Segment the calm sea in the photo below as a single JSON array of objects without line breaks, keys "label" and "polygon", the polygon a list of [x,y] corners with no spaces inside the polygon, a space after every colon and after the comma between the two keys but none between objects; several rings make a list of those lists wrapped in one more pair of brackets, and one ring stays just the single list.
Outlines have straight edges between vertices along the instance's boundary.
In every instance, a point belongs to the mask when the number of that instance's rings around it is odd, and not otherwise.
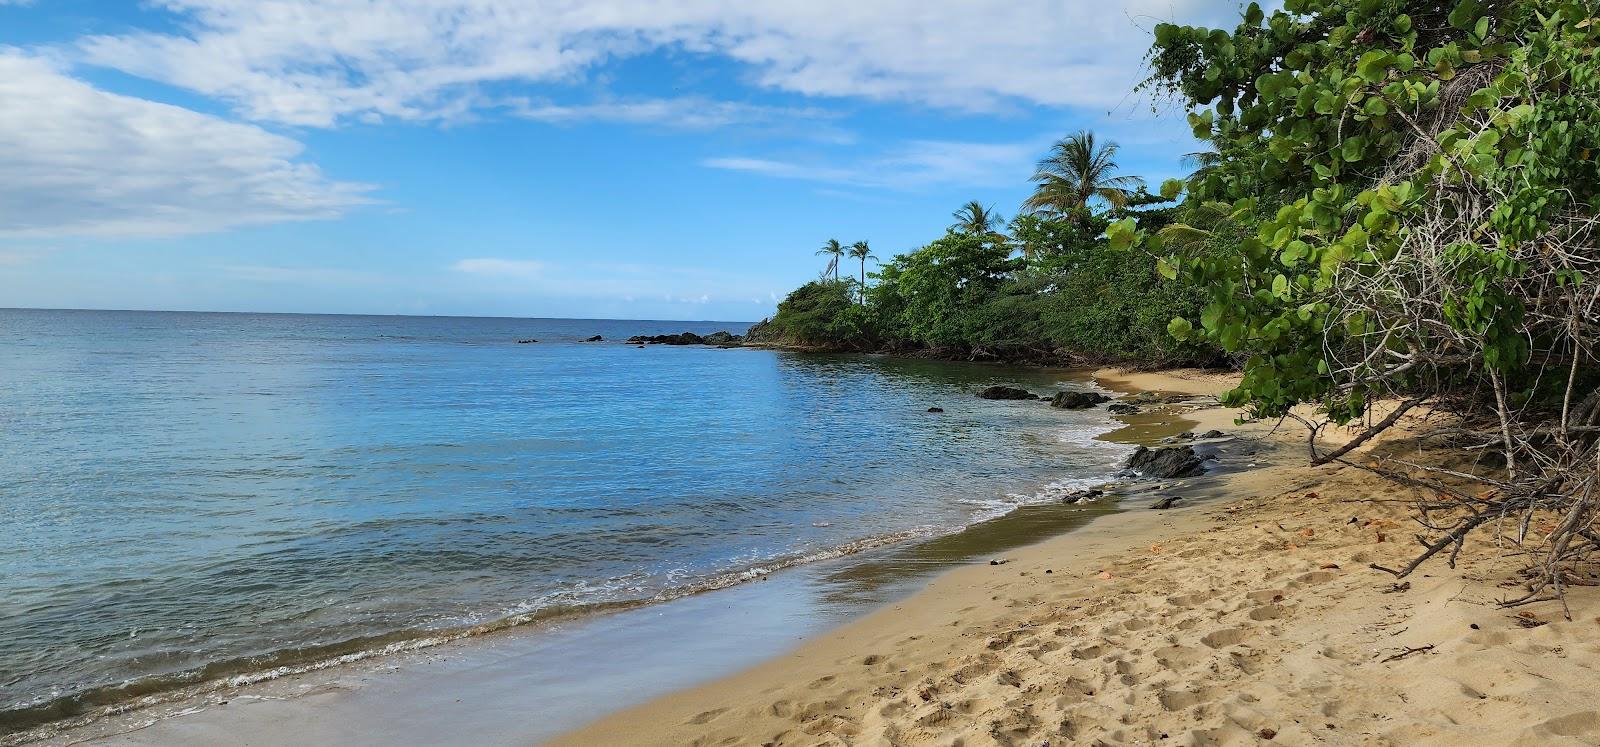
[{"label": "calm sea", "polygon": [[0,310],[0,734],[151,693],[459,636],[560,614],[661,600],[900,539],[949,532],[1049,494],[1050,486],[1104,480],[1124,450],[1092,439],[1111,426],[1103,411],[1065,412],[1035,402],[978,401],[971,391],[990,383],[1022,383],[1040,390],[1088,387],[1063,373],[934,362],[732,349],[624,345],[629,335],[744,330],[745,323]]}]

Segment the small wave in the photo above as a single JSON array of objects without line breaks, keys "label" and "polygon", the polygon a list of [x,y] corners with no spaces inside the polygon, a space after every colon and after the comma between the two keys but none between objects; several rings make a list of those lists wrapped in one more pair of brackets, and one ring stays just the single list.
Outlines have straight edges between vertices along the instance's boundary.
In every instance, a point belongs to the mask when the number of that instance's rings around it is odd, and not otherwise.
[{"label": "small wave", "polygon": [[[33,702],[0,711],[0,747],[9,747],[39,740],[110,717],[288,677],[430,648],[455,641],[535,623],[549,623],[600,613],[635,608],[735,586],[792,567],[844,557],[880,547],[939,533],[931,527],[871,536],[813,551],[753,559],[736,569],[700,579],[682,569],[666,573],[670,586],[650,594],[637,579],[608,579],[584,584],[503,609],[502,614],[479,622],[447,628],[408,630],[309,648],[279,650],[268,655],[215,662],[198,669],[128,680],[112,685],[66,693],[57,690]],[[616,594],[630,592],[638,596],[616,599]],[[157,716],[156,721],[179,714],[168,713]]]}]

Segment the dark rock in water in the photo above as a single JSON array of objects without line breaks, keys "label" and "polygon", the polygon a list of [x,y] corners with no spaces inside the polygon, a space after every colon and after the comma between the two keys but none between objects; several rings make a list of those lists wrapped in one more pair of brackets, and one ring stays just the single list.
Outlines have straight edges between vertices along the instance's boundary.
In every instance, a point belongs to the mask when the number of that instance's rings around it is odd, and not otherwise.
[{"label": "dark rock in water", "polygon": [[703,344],[724,346],[737,345],[742,342],[742,338],[727,331],[720,331],[709,334],[703,338]]},{"label": "dark rock in water", "polygon": [[690,332],[686,332],[676,335],[635,336],[628,339],[627,343],[640,343],[674,345],[697,345],[705,343],[705,338]]},{"label": "dark rock in water", "polygon": [[1190,446],[1158,448],[1154,450],[1141,446],[1130,456],[1127,467],[1142,475],[1157,478],[1178,478],[1198,475],[1204,472],[1203,461]]},{"label": "dark rock in water", "polygon": [[1143,405],[1170,404],[1182,402],[1190,399],[1191,395],[1180,393],[1164,393],[1152,391],[1143,391],[1130,396],[1129,399],[1134,402]]},{"label": "dark rock in water", "polygon": [[1185,500],[1180,496],[1168,496],[1162,498],[1151,506],[1151,509],[1158,510],[1165,510],[1171,508],[1180,501]]},{"label": "dark rock in water", "polygon": [[1200,435],[1199,438],[1204,439],[1212,439],[1225,437],[1227,435],[1222,431],[1213,429]]},{"label": "dark rock in water", "polygon": [[637,348],[642,349],[646,347],[647,346],[640,344],[642,345],[637,345]]},{"label": "dark rock in water", "polygon": [[516,341],[519,344],[530,344],[539,342],[535,339],[520,339]]},{"label": "dark rock in water", "polygon": [[929,407],[926,412],[933,413],[941,413],[945,412],[944,408],[935,406],[936,407]]},{"label": "dark rock in water", "polygon": [[1136,414],[1141,411],[1139,407],[1132,404],[1120,402],[1116,402],[1108,406],[1108,411],[1113,414],[1123,415],[1132,414]]},{"label": "dark rock in water", "polygon": [[1025,390],[1014,387],[997,385],[988,387],[980,391],[977,396],[982,399],[993,400],[1031,400],[1037,398],[1033,394]]},{"label": "dark rock in water", "polygon": [[1099,489],[1087,489],[1072,492],[1062,497],[1062,503],[1067,504],[1086,503],[1091,502],[1104,495],[1104,491]]},{"label": "dark rock in water", "polygon": [[1062,391],[1055,395],[1051,402],[1052,407],[1064,409],[1088,409],[1110,400],[1110,397],[1099,393],[1089,392]]},{"label": "dark rock in water", "polygon": [[599,342],[603,341],[603,337],[600,335],[595,335],[587,338],[582,342]]}]

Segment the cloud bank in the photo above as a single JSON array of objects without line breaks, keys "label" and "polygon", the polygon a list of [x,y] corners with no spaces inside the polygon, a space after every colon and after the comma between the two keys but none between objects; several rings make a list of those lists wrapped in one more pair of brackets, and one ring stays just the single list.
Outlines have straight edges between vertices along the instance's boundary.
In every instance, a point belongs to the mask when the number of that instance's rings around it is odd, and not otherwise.
[{"label": "cloud bank", "polygon": [[747,0],[348,0],[163,0],[155,4],[173,14],[181,32],[98,35],[79,41],[86,61],[226,100],[245,118],[305,126],[331,126],[343,120],[447,120],[497,102],[487,88],[497,83],[576,83],[610,62],[659,51],[732,59],[755,87],[815,97],[852,97],[981,112],[1012,104],[1109,108],[1122,100],[1139,74],[1149,26],[1162,19],[1205,20],[1235,7],[1225,0],[1114,0],[1094,3],[1035,0],[977,3],[966,0],[807,0],[803,2],[751,2]]},{"label": "cloud bank", "polygon": [[107,92],[68,76],[43,59],[0,46],[0,154],[0,238],[79,236],[152,237],[216,231],[241,226],[335,217],[370,201],[367,185],[329,180],[316,166],[300,161],[302,144],[252,125],[231,122],[178,107]]}]

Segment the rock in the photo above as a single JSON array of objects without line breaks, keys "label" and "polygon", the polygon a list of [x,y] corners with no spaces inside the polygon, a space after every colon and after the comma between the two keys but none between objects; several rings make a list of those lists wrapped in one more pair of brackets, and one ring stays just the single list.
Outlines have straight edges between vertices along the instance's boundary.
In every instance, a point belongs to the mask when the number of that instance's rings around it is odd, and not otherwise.
[{"label": "rock", "polygon": [[727,331],[719,331],[709,334],[703,338],[703,344],[711,345],[726,346],[738,345],[742,342],[742,338]]},{"label": "rock", "polygon": [[1178,502],[1184,500],[1182,496],[1165,496],[1149,507],[1154,510],[1164,510],[1172,508]]},{"label": "rock", "polygon": [[1051,401],[1051,407],[1066,409],[1086,409],[1091,408],[1101,403],[1109,401],[1110,397],[1099,393],[1089,392],[1061,391]]},{"label": "rock", "polygon": [[1023,389],[1014,387],[997,385],[988,387],[980,391],[977,395],[980,399],[995,400],[1031,400],[1037,398],[1033,394]]},{"label": "rock", "polygon": [[603,337],[600,335],[595,335],[587,338],[582,342],[599,342],[603,341]]},{"label": "rock", "polygon": [[520,339],[516,341],[519,344],[528,344],[537,343],[539,340],[529,338],[531,339]]},{"label": "rock", "polygon": [[1121,415],[1136,414],[1141,411],[1137,405],[1121,402],[1116,402],[1108,406],[1108,411],[1113,414]]},{"label": "rock", "polygon": [[1189,399],[1190,395],[1179,393],[1164,393],[1152,391],[1144,391],[1132,395],[1129,399],[1134,402],[1145,405],[1178,403]]},{"label": "rock", "polygon": [[705,343],[705,338],[690,332],[685,332],[675,335],[635,336],[628,339],[627,343],[640,343],[674,345],[697,345]]},{"label": "rock", "polygon": [[1204,439],[1212,439],[1225,437],[1226,435],[1223,431],[1212,429],[1200,435],[1199,438]]},{"label": "rock", "polygon": [[1190,446],[1166,447],[1154,450],[1141,446],[1129,457],[1127,467],[1144,476],[1164,479],[1195,476],[1204,473],[1203,461]]},{"label": "rock", "polygon": [[1192,440],[1195,438],[1195,434],[1192,432],[1183,432],[1174,437],[1178,440]]},{"label": "rock", "polygon": [[1010,561],[1007,559],[993,559],[988,563],[992,566],[996,566],[1005,564]]},{"label": "rock", "polygon": [[1072,492],[1062,497],[1062,504],[1072,504],[1092,502],[1098,498],[1104,495],[1104,491],[1097,489],[1087,489]]},{"label": "rock", "polygon": [[945,412],[944,408],[935,406],[936,407],[929,407],[926,412],[933,413],[941,413]]}]

